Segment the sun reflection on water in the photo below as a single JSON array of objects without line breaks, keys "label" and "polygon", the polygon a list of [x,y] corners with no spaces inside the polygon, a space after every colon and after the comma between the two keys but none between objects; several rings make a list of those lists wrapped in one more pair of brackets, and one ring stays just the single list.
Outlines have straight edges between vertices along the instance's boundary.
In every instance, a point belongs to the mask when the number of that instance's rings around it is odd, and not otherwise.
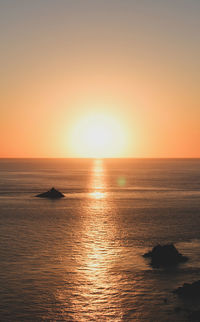
[{"label": "sun reflection on water", "polygon": [[[116,257],[116,248],[114,247],[115,226],[110,216],[110,212],[106,192],[106,171],[102,160],[95,160],[94,163],[91,174],[91,191],[87,217],[86,215],[84,226],[85,229],[82,236],[82,245],[84,252],[82,259],[82,266],[83,270],[81,272],[87,286],[84,290],[85,295],[87,299],[92,318],[95,320],[99,320],[99,318],[103,312],[111,316],[116,314],[113,299],[115,295],[116,290],[113,284],[112,275],[110,271],[113,265],[113,261]],[[114,302],[117,301],[118,317],[115,316],[115,320],[118,321],[120,308],[121,304],[115,298]]]},{"label": "sun reflection on water", "polygon": [[[105,191],[106,187],[105,172],[102,160],[95,160],[92,171],[91,182],[91,188],[93,191],[89,194],[92,199],[90,202],[89,212],[87,218],[87,227],[86,232],[87,236],[92,243],[88,244],[86,255],[86,266],[92,270],[100,268],[106,268],[105,264],[106,256],[108,256],[108,248],[109,250],[108,239],[109,232],[106,228],[107,224],[106,211],[107,206],[106,195]],[[102,269],[100,273],[102,274]]]},{"label": "sun reflection on water", "polygon": [[70,287],[63,292],[59,292],[59,299],[63,304],[68,298],[68,305],[70,309],[66,307],[63,311],[63,315],[75,321],[109,321],[114,319],[114,321],[121,321],[123,313],[122,306],[122,301],[119,295],[119,291],[121,280],[121,275],[117,272],[113,273],[113,268],[119,257],[117,243],[117,226],[113,216],[113,212],[110,208],[106,192],[106,171],[102,160],[95,160],[91,170],[90,184],[90,198],[87,199],[87,207],[82,208],[82,215],[80,219],[80,223],[77,227],[77,235],[74,239],[74,245],[72,252],[74,259],[74,265],[70,282],[66,281]]},{"label": "sun reflection on water", "polygon": [[92,189],[92,192],[90,192],[90,197],[93,199],[102,199],[106,197],[105,188],[106,188],[105,175],[105,171],[102,160],[98,159],[99,160],[94,160],[94,163],[92,171],[91,181],[90,185],[90,189]]},{"label": "sun reflection on water", "polygon": [[[115,321],[120,321],[119,315],[121,304],[119,298],[116,298],[116,284],[113,286],[113,278],[110,272],[115,258],[117,257],[115,245],[115,230],[116,228],[110,214],[109,206],[106,193],[106,171],[102,160],[95,160],[91,171],[90,188],[91,190],[87,213],[84,219],[81,242],[82,253],[80,260],[80,266],[78,269],[78,274],[80,274],[80,279],[84,281],[83,285],[79,285],[79,291],[84,297],[87,304],[87,311],[90,312],[90,319],[96,320],[100,320],[102,315],[106,313],[108,317],[115,315]],[[82,312],[78,318],[80,320],[87,313]],[[115,307],[117,307],[118,314],[116,315]]]}]

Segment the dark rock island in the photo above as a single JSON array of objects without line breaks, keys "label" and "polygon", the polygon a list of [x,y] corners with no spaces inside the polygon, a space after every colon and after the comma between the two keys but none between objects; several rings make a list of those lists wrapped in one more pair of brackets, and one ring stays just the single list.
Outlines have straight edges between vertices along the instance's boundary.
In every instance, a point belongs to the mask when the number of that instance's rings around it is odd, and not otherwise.
[{"label": "dark rock island", "polygon": [[64,194],[63,194],[59,191],[54,188],[50,189],[49,191],[36,195],[36,197],[42,198],[55,199],[59,199],[64,197]]},{"label": "dark rock island", "polygon": [[200,297],[200,280],[199,280],[190,284],[188,283],[184,283],[183,286],[180,287],[173,291],[177,294],[181,297],[190,298],[195,298]]},{"label": "dark rock island", "polygon": [[186,262],[189,259],[185,256],[184,256],[180,253],[178,251],[174,245],[172,244],[167,244],[162,246],[162,245],[159,244],[153,248],[152,251],[148,252],[143,255],[146,258],[151,258],[151,265],[154,267],[166,267],[175,266],[180,263]]}]

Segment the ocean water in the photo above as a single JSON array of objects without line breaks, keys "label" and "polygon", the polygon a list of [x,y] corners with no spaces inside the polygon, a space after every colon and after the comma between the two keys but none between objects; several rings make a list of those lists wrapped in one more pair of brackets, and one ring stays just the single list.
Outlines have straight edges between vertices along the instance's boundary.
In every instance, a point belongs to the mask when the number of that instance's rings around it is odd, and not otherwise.
[{"label": "ocean water", "polygon": [[[172,291],[185,282],[192,282],[200,278],[200,159],[166,159],[161,160],[117,159],[94,160],[82,159],[0,159],[0,321],[155,321],[188,321],[189,310],[200,309],[199,301],[180,300]],[[189,256],[189,261],[173,269],[153,269],[142,255],[158,242],[163,243],[173,242],[184,255]],[[36,198],[36,194],[47,190],[53,186],[65,194],[65,198],[54,201]]]}]

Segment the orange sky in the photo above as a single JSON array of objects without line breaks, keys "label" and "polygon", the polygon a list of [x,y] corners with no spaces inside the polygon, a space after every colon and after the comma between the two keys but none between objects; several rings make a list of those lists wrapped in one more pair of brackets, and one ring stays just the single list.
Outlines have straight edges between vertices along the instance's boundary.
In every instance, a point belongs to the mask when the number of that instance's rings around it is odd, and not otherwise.
[{"label": "orange sky", "polygon": [[182,0],[167,1],[149,0],[137,1],[121,0],[99,1],[56,1],[49,0],[29,2],[18,0],[14,6],[12,0],[0,1],[0,19],[1,23],[0,34],[2,49],[0,63],[1,67],[0,126],[0,157],[65,157],[84,156],[77,146],[73,149],[72,131],[81,120],[95,114],[108,115],[119,122],[125,134],[126,140],[123,148],[112,155],[120,157],[200,157],[200,98],[199,83],[200,68],[199,58],[200,2],[193,0],[188,1]]}]

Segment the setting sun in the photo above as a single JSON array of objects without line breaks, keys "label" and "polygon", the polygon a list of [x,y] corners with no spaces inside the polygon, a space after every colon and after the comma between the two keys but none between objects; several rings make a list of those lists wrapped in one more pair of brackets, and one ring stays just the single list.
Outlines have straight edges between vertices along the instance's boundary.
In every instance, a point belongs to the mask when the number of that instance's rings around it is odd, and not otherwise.
[{"label": "setting sun", "polygon": [[121,125],[120,122],[113,117],[109,115],[96,114],[94,115],[90,115],[78,121],[76,125],[73,129],[73,132],[71,136],[71,143],[76,154],[77,154],[81,157],[92,157],[96,158],[111,157],[115,157],[120,156],[124,147],[125,143],[125,134]]}]

